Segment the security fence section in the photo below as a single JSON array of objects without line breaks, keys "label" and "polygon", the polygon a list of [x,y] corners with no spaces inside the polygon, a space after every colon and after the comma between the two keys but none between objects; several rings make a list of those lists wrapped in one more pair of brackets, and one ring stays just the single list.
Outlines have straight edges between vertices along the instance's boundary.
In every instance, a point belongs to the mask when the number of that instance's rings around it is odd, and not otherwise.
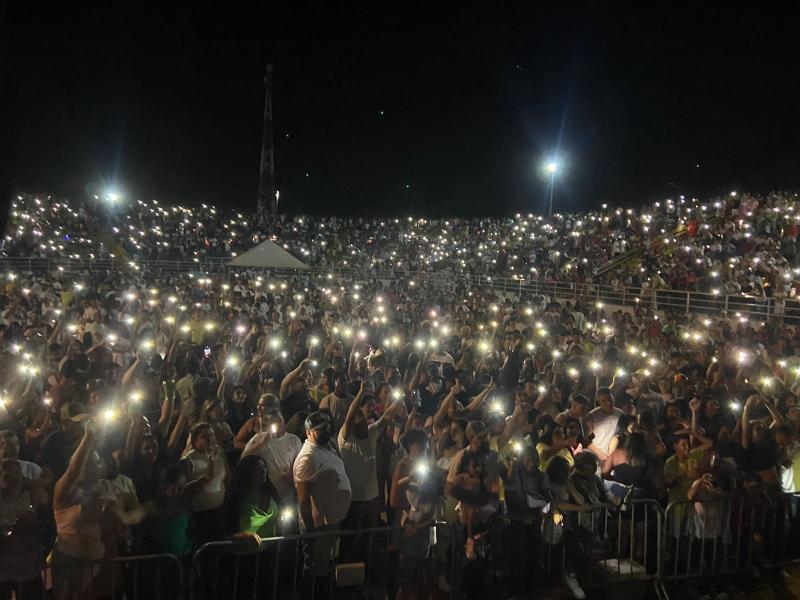
[{"label": "security fence section", "polygon": [[180,558],[167,554],[121,557],[100,561],[48,562],[39,573],[14,572],[13,561],[6,557],[0,571],[2,590],[18,600],[97,598],[191,600],[323,598],[424,598],[434,593],[437,577],[444,575],[451,584],[449,597],[508,597],[519,593],[542,594],[563,587],[564,576],[573,573],[586,591],[635,583],[653,585],[661,598],[667,597],[665,584],[697,578],[721,577],[738,573],[758,573],[759,569],[783,566],[800,556],[800,543],[796,534],[798,496],[755,491],[732,494],[719,493],[663,506],[654,499],[631,499],[631,493],[618,504],[593,505],[566,510],[546,506],[538,523],[522,525],[501,517],[481,541],[472,560],[464,552],[465,534],[460,524],[437,522],[424,532],[423,553],[410,552],[409,539],[419,534],[397,526],[352,531],[328,531],[263,539],[260,543],[250,540],[226,540],[206,543],[189,557]]}]

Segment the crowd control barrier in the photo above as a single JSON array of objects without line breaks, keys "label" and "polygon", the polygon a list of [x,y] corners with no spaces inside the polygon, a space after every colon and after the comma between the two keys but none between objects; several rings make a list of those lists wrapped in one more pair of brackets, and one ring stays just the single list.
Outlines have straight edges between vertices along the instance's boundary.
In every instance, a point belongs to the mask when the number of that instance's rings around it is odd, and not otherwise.
[{"label": "crowd control barrier", "polygon": [[[382,527],[352,531],[323,531],[255,540],[225,540],[205,543],[192,556],[181,559],[169,554],[126,556],[98,561],[55,560],[39,569],[4,558],[0,563],[0,597],[19,600],[107,598],[125,600],[212,600],[324,598],[506,597],[523,593],[536,595],[563,586],[564,574],[574,573],[585,591],[629,584],[654,584],[662,598],[665,584],[782,567],[800,556],[800,500],[798,496],[766,492],[758,485],[749,490],[728,495],[712,489],[694,499],[670,503],[664,508],[659,502],[631,494],[618,504],[600,504],[567,511],[554,506],[535,523],[517,523],[505,515],[499,515],[482,538],[475,557],[466,558],[464,525],[442,521],[412,531],[399,527]],[[449,582],[449,594],[440,593],[441,580]]]},{"label": "crowd control barrier", "polygon": [[13,557],[3,556],[0,560],[0,598],[13,598],[17,600],[83,600],[97,598],[112,600],[173,600],[181,597],[184,589],[183,576],[185,569],[177,557],[170,554],[126,556],[94,561],[81,561],[57,557],[40,568],[15,564]]}]

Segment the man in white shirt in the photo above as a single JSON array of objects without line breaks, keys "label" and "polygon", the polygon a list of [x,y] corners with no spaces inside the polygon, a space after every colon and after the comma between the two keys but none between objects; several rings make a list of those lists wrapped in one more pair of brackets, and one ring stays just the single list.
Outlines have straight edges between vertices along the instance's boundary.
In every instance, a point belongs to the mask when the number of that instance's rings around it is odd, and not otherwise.
[{"label": "man in white shirt", "polygon": [[[349,408],[343,424],[338,435],[338,444],[352,490],[351,504],[344,525],[345,530],[369,529],[377,526],[381,504],[379,496],[376,456],[378,438],[402,405],[402,400],[396,401],[388,407],[376,422],[369,424],[369,417],[375,410],[375,396],[366,392],[363,381],[361,387]],[[359,541],[355,536],[347,541],[347,549],[355,553]],[[350,552],[343,552],[347,559],[354,559]],[[365,561],[367,557],[362,555],[357,558]]]},{"label": "man in white shirt", "polygon": [[[330,414],[320,411],[315,411],[306,418],[305,425],[307,439],[294,462],[293,473],[298,502],[301,529],[302,533],[320,533],[339,530],[340,524],[347,515],[351,499],[351,487],[342,460],[330,444],[332,433]],[[307,572],[318,579],[315,585],[326,585],[338,540],[335,536],[316,538],[305,546]]]},{"label": "man in white shirt", "polygon": [[251,454],[257,454],[263,458],[268,468],[268,477],[280,496],[282,505],[292,505],[295,500],[293,473],[294,462],[302,447],[302,443],[299,437],[285,431],[285,424],[281,414],[278,410],[271,410],[264,414],[263,418],[264,426],[263,431],[257,433],[249,440],[242,453],[242,458]]},{"label": "man in white shirt", "polygon": [[591,410],[584,420],[584,425],[587,435],[593,436],[592,442],[587,447],[592,452],[601,460],[605,460],[608,456],[610,443],[616,432],[618,422],[624,411],[614,407],[612,392],[607,388],[600,388],[597,393],[596,400],[597,408]]}]

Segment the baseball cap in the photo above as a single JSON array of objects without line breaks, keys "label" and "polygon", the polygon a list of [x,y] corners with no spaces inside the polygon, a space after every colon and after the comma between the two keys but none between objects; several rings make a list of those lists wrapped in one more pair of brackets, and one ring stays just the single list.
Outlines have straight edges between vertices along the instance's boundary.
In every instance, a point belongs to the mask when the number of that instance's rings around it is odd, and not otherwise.
[{"label": "baseball cap", "polygon": [[307,416],[304,426],[306,431],[316,430],[320,430],[331,426],[331,418],[327,413],[320,411],[315,411]]},{"label": "baseball cap", "polygon": [[61,421],[68,421],[78,422],[91,417],[90,411],[88,409],[84,404],[77,402],[69,402],[61,407],[60,412]]},{"label": "baseball cap", "polygon": [[479,436],[488,435],[489,431],[486,425],[481,421],[471,421],[466,428],[466,435],[468,440],[472,440],[474,437]]}]

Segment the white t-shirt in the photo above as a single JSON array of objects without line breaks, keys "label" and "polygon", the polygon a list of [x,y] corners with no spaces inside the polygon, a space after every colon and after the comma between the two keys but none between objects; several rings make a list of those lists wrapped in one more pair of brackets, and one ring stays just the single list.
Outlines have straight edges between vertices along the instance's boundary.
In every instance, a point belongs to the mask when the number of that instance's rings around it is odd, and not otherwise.
[{"label": "white t-shirt", "polygon": [[610,443],[616,432],[618,422],[620,417],[624,414],[623,411],[617,408],[612,408],[611,414],[607,414],[599,407],[589,412],[584,422],[592,424],[594,436],[593,444],[602,451],[607,454],[609,449]]},{"label": "white t-shirt", "polygon": [[378,488],[376,458],[377,441],[383,428],[380,424],[376,423],[369,426],[368,437],[364,439],[360,439],[355,436],[352,426],[346,441],[339,431],[338,442],[342,459],[347,474],[351,484],[353,502],[364,502],[369,501],[377,497],[379,493]]},{"label": "white t-shirt", "polygon": [[[273,437],[268,431],[255,434],[247,444],[242,455],[256,454],[262,457],[267,465],[270,481],[276,489],[282,501],[292,500],[294,493],[294,487],[284,479],[284,475],[292,472],[294,462],[302,447],[302,442],[295,434],[285,433],[280,437]],[[269,438],[264,444],[260,444],[264,438]]]},{"label": "white t-shirt", "polygon": [[787,451],[787,457],[792,463],[790,467],[781,467],[781,486],[784,493],[796,493],[800,492],[800,444],[796,443]]},{"label": "white t-shirt", "polygon": [[17,460],[22,474],[24,478],[30,481],[34,481],[40,479],[42,472],[42,468],[38,465],[32,462],[23,460]]},{"label": "white t-shirt", "polygon": [[351,486],[341,458],[328,446],[318,446],[307,439],[295,460],[293,468],[294,479],[296,483],[310,483],[313,521],[315,527],[338,524],[346,517],[351,501]]},{"label": "white t-shirt", "polygon": [[190,509],[194,512],[200,512],[215,509],[223,505],[225,497],[225,490],[224,479],[226,474],[225,467],[225,456],[221,451],[209,458],[204,452],[192,449],[185,457],[191,465],[192,470],[191,478],[196,479],[209,472],[211,459],[214,463],[214,470],[212,478],[202,486],[201,490],[192,500]]}]

